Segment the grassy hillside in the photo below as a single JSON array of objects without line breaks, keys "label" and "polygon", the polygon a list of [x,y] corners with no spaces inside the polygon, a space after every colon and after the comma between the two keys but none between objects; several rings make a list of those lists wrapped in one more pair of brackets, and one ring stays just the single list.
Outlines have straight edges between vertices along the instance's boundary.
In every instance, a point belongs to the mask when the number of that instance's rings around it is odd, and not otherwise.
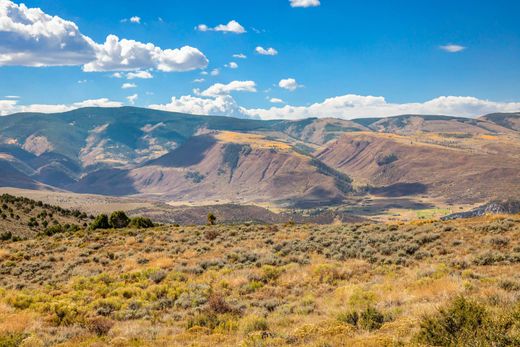
[{"label": "grassy hillside", "polygon": [[253,225],[163,226],[145,230],[128,229],[67,232],[20,241],[0,241],[0,345],[17,346],[59,345],[64,346],[313,346],[478,345],[512,346],[520,344],[520,214],[441,222],[430,220],[398,224],[276,225]]},{"label": "grassy hillside", "polygon": [[66,226],[64,228],[76,231],[86,227],[93,217],[76,209],[68,209],[23,197],[18,197],[3,193],[0,197],[0,239],[7,241],[31,238],[38,234],[44,233],[46,229],[57,225]]}]

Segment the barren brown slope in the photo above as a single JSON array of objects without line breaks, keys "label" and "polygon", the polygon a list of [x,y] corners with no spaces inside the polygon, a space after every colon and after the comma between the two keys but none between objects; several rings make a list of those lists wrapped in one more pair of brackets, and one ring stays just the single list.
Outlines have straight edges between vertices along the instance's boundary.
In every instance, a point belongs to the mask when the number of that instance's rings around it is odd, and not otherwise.
[{"label": "barren brown slope", "polygon": [[[347,133],[316,155],[329,165],[351,176],[359,184],[367,184],[379,187],[388,186],[379,192],[390,195],[402,193],[409,194],[427,194],[431,197],[441,197],[448,201],[462,203],[488,201],[492,199],[516,196],[520,193],[520,171],[519,144],[506,137],[476,137],[468,139],[451,139],[446,145],[434,144],[434,140],[438,135],[423,134],[414,138],[390,134],[360,133]],[[400,183],[406,183],[411,185],[395,185]]]},{"label": "barren brown slope", "polygon": [[279,129],[293,138],[307,143],[316,144],[323,144],[335,139],[345,132],[370,131],[370,129],[354,121],[332,118],[310,118],[296,121],[287,121],[278,125],[276,129]]},{"label": "barren brown slope", "polygon": [[[312,205],[337,203],[342,200],[349,187],[347,180],[329,170],[323,165],[309,157],[294,152],[287,144],[265,140],[261,136],[226,132],[224,137],[215,137],[207,135],[195,137],[186,144],[190,150],[182,146],[171,153],[138,168],[127,170],[97,171],[70,187],[73,191],[118,195],[138,194],[147,196],[180,201],[218,199],[242,202],[274,202],[280,204]],[[189,152],[190,157],[181,156]],[[234,141],[226,141],[226,136]]]},{"label": "barren brown slope", "polygon": [[377,119],[358,119],[354,121],[366,126],[374,131],[392,133],[404,135],[410,135],[419,132],[448,133],[480,134],[499,133],[511,133],[512,129],[505,127],[499,123],[491,122],[484,118],[475,119],[460,117],[454,117],[438,115],[401,115],[397,116]]},{"label": "barren brown slope", "polygon": [[499,113],[489,114],[478,118],[479,119],[494,123],[499,125],[516,131],[520,131],[520,112],[515,113]]}]

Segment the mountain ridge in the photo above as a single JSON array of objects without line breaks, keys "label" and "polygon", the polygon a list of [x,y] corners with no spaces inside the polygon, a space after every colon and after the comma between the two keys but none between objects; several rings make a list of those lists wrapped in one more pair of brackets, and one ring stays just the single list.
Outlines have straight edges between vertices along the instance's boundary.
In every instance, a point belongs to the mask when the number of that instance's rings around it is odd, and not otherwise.
[{"label": "mountain ridge", "polygon": [[[398,194],[412,195],[429,194],[447,201],[475,202],[500,198],[516,193],[520,184],[520,178],[514,171],[519,159],[516,150],[520,150],[520,135],[516,127],[520,113],[486,115],[476,118],[468,118],[437,115],[402,115],[391,117],[344,120],[337,118],[308,118],[300,120],[261,120],[216,116],[194,115],[126,106],[109,108],[89,107],[54,114],[20,113],[0,117],[0,161],[8,172],[0,182],[0,186],[20,185],[43,189],[50,187],[78,192],[123,195],[141,195],[154,198],[181,200],[201,200],[224,198],[240,202],[275,202],[280,205],[304,206],[335,205],[349,199],[351,195],[363,195],[370,192],[393,195],[392,189],[398,189]],[[419,158],[427,156],[437,163],[438,177],[429,177],[426,162]],[[487,178],[501,182],[493,190]],[[403,187],[426,187],[420,191]],[[353,189],[369,185],[370,189]],[[478,183],[471,188],[471,181]]]}]

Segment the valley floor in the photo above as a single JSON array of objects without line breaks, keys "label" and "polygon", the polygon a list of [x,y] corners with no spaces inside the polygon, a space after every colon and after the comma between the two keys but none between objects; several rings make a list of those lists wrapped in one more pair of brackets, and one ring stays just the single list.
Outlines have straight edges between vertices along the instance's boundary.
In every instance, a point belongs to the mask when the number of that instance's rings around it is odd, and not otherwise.
[{"label": "valley floor", "polygon": [[430,219],[407,223],[315,225],[310,224],[183,226],[163,226],[145,230],[128,229],[63,233],[20,241],[0,241],[0,346],[342,346],[451,345],[507,346],[520,344],[520,214],[441,222]]}]

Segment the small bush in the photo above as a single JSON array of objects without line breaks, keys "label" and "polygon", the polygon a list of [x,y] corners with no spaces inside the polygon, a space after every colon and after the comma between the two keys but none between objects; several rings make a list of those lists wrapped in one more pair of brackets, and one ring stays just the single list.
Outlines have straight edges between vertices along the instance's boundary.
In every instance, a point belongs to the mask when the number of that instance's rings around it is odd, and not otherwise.
[{"label": "small bush", "polygon": [[208,213],[207,218],[208,223],[209,225],[213,225],[215,224],[217,219],[215,215],[212,213]]},{"label": "small bush", "polygon": [[204,237],[208,240],[213,240],[217,238],[219,236],[219,232],[217,230],[213,229],[209,229],[204,231]]},{"label": "small bush", "polygon": [[114,321],[104,317],[99,316],[91,318],[87,321],[87,326],[88,330],[95,334],[99,336],[103,336],[107,334],[114,325]]},{"label": "small bush", "polygon": [[55,234],[64,232],[65,231],[63,227],[59,224],[57,225],[53,225],[49,227],[48,227],[44,230],[44,234],[48,236],[51,236]]},{"label": "small bush", "polygon": [[512,336],[511,331],[515,324],[518,324],[518,313],[514,314],[503,314],[496,319],[493,319],[494,315],[490,314],[483,305],[471,300],[469,300],[461,296],[457,298],[447,306],[441,309],[433,315],[424,317],[420,324],[420,330],[417,336],[418,341],[429,345],[442,346],[507,346],[514,345],[520,341],[518,336]]},{"label": "small bush", "polygon": [[0,335],[0,347],[15,347],[20,346],[22,342],[26,337],[26,335],[22,333],[8,333],[6,334]]},{"label": "small bush", "polygon": [[0,234],[0,241],[7,241],[11,239],[13,235],[12,234],[10,231],[7,231]]},{"label": "small bush", "polygon": [[110,225],[108,217],[106,214],[99,214],[90,225],[90,229],[94,230],[97,229],[109,229],[110,227]]},{"label": "small bush", "polygon": [[142,217],[133,217],[135,218],[131,218],[130,222],[128,225],[128,227],[135,228],[150,228],[154,227],[154,223],[152,222],[150,218]]},{"label": "small bush", "polygon": [[227,313],[232,312],[232,309],[221,294],[215,293],[214,293],[209,297],[208,302],[208,306],[211,311],[218,314]]},{"label": "small bush", "polygon": [[246,335],[252,332],[259,331],[267,331],[268,329],[268,325],[267,320],[263,317],[258,316],[254,315],[249,315],[251,316],[246,317],[242,322],[241,328],[242,332]]},{"label": "small bush", "polygon": [[128,216],[122,211],[114,211],[110,216],[109,222],[112,227],[117,229],[118,228],[124,228],[128,226],[130,222],[130,220]]},{"label": "small bush", "polygon": [[375,308],[370,306],[365,309],[359,312],[355,311],[351,311],[343,313],[338,316],[338,320],[345,323],[352,325],[359,328],[371,331],[379,329],[385,322],[385,318],[383,314]]}]

